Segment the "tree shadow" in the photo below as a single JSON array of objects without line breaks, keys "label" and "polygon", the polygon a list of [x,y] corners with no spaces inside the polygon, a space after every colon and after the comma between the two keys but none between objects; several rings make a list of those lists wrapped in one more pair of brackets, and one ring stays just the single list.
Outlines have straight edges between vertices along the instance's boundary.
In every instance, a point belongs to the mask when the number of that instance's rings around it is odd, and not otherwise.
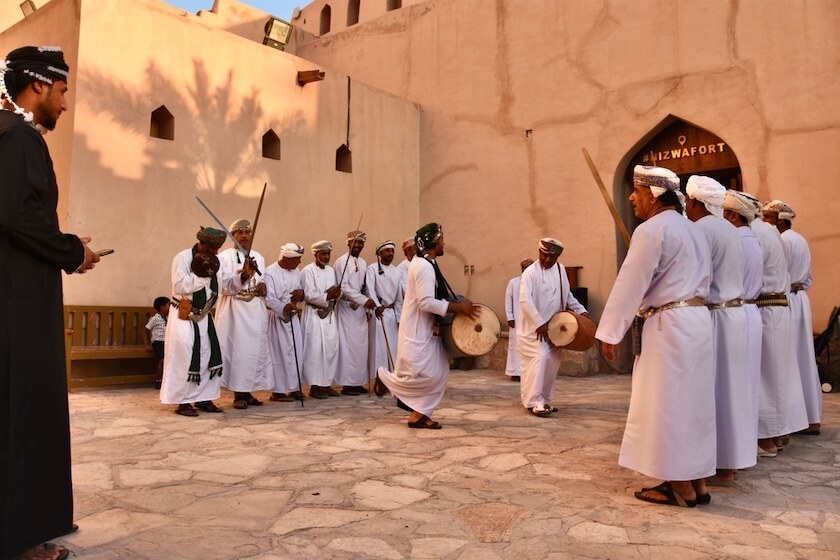
[{"label": "tree shadow", "polygon": [[[138,88],[109,80],[105,75],[93,72],[87,74],[85,79],[96,85],[87,91],[83,101],[95,112],[106,112],[116,123],[139,136],[148,136],[151,112],[163,104],[175,117],[175,140],[178,144],[177,159],[173,159],[173,146],[166,141],[145,142],[143,177],[158,174],[161,165],[179,172],[184,180],[193,180],[196,190],[221,194],[242,194],[241,189],[248,181],[259,179],[259,169],[253,164],[262,157],[260,139],[264,131],[258,129],[264,114],[255,88],[245,97],[234,95],[233,85],[235,78],[233,70],[229,71],[224,86],[213,86],[203,61],[194,60],[192,79],[185,92],[176,89],[157,64],[151,61],[146,71],[145,87]],[[244,138],[241,131],[247,131],[248,136]]]}]

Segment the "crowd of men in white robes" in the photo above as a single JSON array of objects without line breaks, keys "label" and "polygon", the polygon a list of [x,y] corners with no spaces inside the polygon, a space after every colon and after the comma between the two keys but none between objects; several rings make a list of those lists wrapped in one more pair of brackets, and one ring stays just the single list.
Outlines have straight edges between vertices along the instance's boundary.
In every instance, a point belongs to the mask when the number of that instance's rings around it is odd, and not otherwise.
[{"label": "crowd of men in white robes", "polygon": [[609,297],[596,334],[606,357],[614,359],[616,346],[633,324],[636,350],[630,406],[618,464],[665,482],[635,493],[638,499],[655,503],[690,507],[711,502],[706,483],[731,485],[737,470],[754,466],[758,457],[774,457],[786,444],[790,433],[819,434],[821,396],[812,340],[810,309],[805,290],[811,285],[810,256],[805,240],[789,228],[795,212],[780,200],[761,206],[752,195],[727,189],[709,177],[691,176],[687,182],[687,201],[680,191],[679,177],[665,168],[637,166],[634,171],[634,190],[630,197],[636,216],[644,221],[634,232],[629,250]]},{"label": "crowd of men in white robes", "polygon": [[[678,176],[665,168],[636,166],[630,202],[640,220],[595,334],[607,359],[615,358],[615,347],[633,326],[635,358],[631,400],[618,464],[665,482],[635,493],[639,500],[691,507],[711,501],[706,483],[731,485],[738,470],[755,466],[758,457],[774,457],[787,443],[790,433],[820,434],[821,395],[812,339],[811,314],[807,291],[812,282],[808,242],[791,228],[795,212],[778,199],[763,206],[750,194],[726,189],[710,177],[690,176],[683,196]],[[213,255],[224,240],[225,232],[201,229],[197,246],[174,257],[172,272],[174,301],[191,303],[189,321],[177,319],[180,310],[173,306],[168,324],[161,402],[180,405],[176,412],[190,416],[190,402],[209,413],[221,411],[213,403],[222,385],[234,392],[234,408],[262,405],[251,392],[271,389],[274,402],[302,399],[301,386],[310,385],[310,398],[365,394],[378,371],[380,392],[390,389],[400,406],[411,412],[409,427],[440,428],[430,417],[444,392],[448,362],[435,333],[438,315],[475,313],[472,303],[455,299],[434,260],[445,248],[440,224],[427,224],[402,245],[407,260],[394,267],[395,244],[387,240],[376,248],[377,262],[370,265],[360,256],[367,236],[359,230],[347,234],[347,251],[331,267],[332,243],[324,240],[311,245],[315,261],[298,271],[304,248],[292,242],[283,246],[277,261],[267,267],[263,256],[251,249],[251,225],[240,219],[229,228],[238,245],[219,254],[218,273],[198,279],[190,261],[214,244]],[[540,240],[538,261],[522,261],[522,274],[507,285],[506,310],[510,331],[507,374],[521,377],[521,405],[542,418],[558,410],[551,405],[561,352],[548,338],[549,320],[565,309],[586,316],[588,312],[572,295],[565,269],[558,261],[564,244],[549,237]],[[215,321],[208,313],[219,296]],[[423,259],[411,260],[422,243]]]},{"label": "crowd of men in white robes", "polygon": [[[634,374],[630,408],[618,463],[664,483],[635,493],[640,500],[688,507],[711,502],[706,484],[733,485],[737,471],[754,466],[758,457],[773,457],[786,446],[790,434],[820,435],[821,393],[814,352],[811,311],[806,290],[812,285],[810,251],[804,238],[790,227],[796,212],[778,199],[763,206],[748,193],[727,190],[711,177],[691,176],[686,185],[687,198],[681,193],[679,177],[665,168],[637,166],[634,171],[634,191],[630,198],[635,214],[644,222],[634,233],[631,246],[608,300],[596,335],[609,359],[615,358],[615,347],[634,326]],[[563,310],[586,313],[568,290],[564,267],[556,261],[563,244],[548,237],[540,242],[540,261],[522,260],[522,275],[509,280],[504,301],[509,330],[506,374],[516,381],[521,381],[522,405],[538,416],[550,416],[560,350],[544,337],[551,316]]]},{"label": "crowd of men in white robes", "polygon": [[[177,254],[172,265],[172,301],[186,303],[189,314],[174,305],[169,315],[161,402],[178,405],[176,413],[195,417],[199,411],[222,412],[212,401],[219,398],[222,386],[234,392],[234,408],[243,409],[264,404],[252,394],[257,391],[271,391],[271,401],[289,402],[304,398],[300,387],[310,385],[310,398],[322,399],[335,396],[365,394],[372,374],[381,366],[392,370],[397,359],[398,331],[408,266],[416,251],[413,237],[404,242],[402,248],[407,259],[397,267],[393,262],[396,246],[389,240],[376,247],[377,261],[369,265],[360,255],[366,241],[365,232],[353,231],[347,237],[348,251],[331,266],[332,244],[322,239],[311,246],[315,261],[299,269],[305,249],[296,243],[284,244],[276,262],[267,265],[264,257],[252,248],[252,229],[250,221],[242,219],[231,224],[229,231],[237,245],[218,253],[227,233],[202,227],[196,246]],[[197,253],[218,254],[218,271],[205,277],[195,272],[192,262]],[[340,394],[332,385],[342,385]]]}]

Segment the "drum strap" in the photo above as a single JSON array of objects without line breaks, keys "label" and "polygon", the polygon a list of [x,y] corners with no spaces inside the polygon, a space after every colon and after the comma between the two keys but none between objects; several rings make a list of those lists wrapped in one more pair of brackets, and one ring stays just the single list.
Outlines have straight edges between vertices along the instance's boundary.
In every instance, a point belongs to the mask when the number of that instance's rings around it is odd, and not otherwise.
[{"label": "drum strap", "polygon": [[566,311],[566,306],[563,298],[565,290],[564,291],[563,283],[562,270],[559,263],[556,263],[557,268],[560,282],[559,281],[560,289],[560,311]]},{"label": "drum strap", "polygon": [[458,301],[458,299],[443,275],[436,262],[426,257],[422,257],[432,265],[435,273],[436,281],[435,296],[436,298],[450,301]]}]

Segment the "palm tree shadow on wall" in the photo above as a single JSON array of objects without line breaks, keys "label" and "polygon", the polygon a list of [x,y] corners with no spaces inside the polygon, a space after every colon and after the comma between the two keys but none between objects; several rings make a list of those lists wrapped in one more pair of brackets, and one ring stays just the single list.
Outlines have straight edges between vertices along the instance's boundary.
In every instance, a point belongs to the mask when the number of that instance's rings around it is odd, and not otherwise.
[{"label": "palm tree shadow on wall", "polygon": [[[171,174],[172,186],[192,184],[197,191],[249,196],[253,193],[242,192],[243,187],[265,179],[265,171],[258,164],[262,159],[260,140],[266,127],[260,102],[260,92],[254,87],[247,96],[237,95],[233,87],[236,77],[230,70],[223,85],[213,85],[202,60],[193,62],[193,78],[183,87],[177,87],[153,61],[146,71],[145,86],[138,88],[113,81],[103,74],[89,73],[87,79],[96,86],[89,88],[79,103],[90,107],[96,113],[106,113],[115,122],[126,130],[147,139],[142,156],[144,162],[141,183],[149,177]],[[151,112],[164,105],[175,118],[174,141],[149,138]],[[134,182],[104,167],[91,149],[92,162],[83,153],[73,158],[84,165],[93,164],[100,167],[98,173],[111,172],[115,183]],[[119,138],[109,145],[118,150]],[[300,119],[294,119],[293,128],[299,125]]]}]

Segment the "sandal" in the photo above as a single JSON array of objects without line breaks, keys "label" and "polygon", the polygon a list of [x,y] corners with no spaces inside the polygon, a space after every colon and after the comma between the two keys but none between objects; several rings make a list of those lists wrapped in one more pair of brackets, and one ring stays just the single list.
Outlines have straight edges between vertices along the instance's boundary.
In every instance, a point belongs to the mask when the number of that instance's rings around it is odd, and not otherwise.
[{"label": "sandal", "polygon": [[284,393],[273,393],[270,397],[269,401],[278,402],[292,402],[297,399],[291,395],[287,395]]},{"label": "sandal", "polygon": [[197,410],[193,406],[189,404],[181,404],[175,411],[175,413],[181,415],[189,417],[196,417],[199,415]]},{"label": "sandal", "polygon": [[428,416],[422,415],[419,419],[415,421],[409,421],[407,424],[409,428],[426,429],[441,429],[442,425],[436,421],[432,421]]},{"label": "sandal", "polygon": [[248,405],[253,406],[262,406],[263,402],[252,396],[249,396],[249,397],[247,401]]},{"label": "sandal", "polygon": [[236,409],[247,409],[249,404],[247,400],[243,399],[238,399],[233,402],[233,407]]},{"label": "sandal", "polygon": [[381,380],[377,374],[375,378],[373,389],[376,396],[381,397],[388,393],[388,389],[385,385]]},{"label": "sandal", "polygon": [[552,410],[550,406],[544,405],[541,407],[536,406],[530,409],[530,412],[536,416],[541,417],[547,417],[551,415]]},{"label": "sandal", "polygon": [[36,548],[25,551],[20,558],[24,559],[33,557],[29,554],[37,554],[35,557],[41,557],[39,548],[49,552],[58,551],[58,555],[55,560],[65,560],[69,557],[70,551],[62,546],[51,543],[45,543]]},{"label": "sandal", "polygon": [[196,407],[200,410],[210,413],[222,413],[224,409],[222,409],[216,405],[211,401],[205,401],[196,403]]},{"label": "sandal", "polygon": [[[678,492],[674,491],[669,482],[666,481],[656,487],[650,488],[644,488],[640,491],[634,492],[634,495],[637,499],[651,503],[662,505],[669,505],[692,508],[698,504],[697,499],[691,500],[684,499]],[[656,492],[666,498],[665,500],[658,499],[654,497],[646,496],[645,492]]]}]

